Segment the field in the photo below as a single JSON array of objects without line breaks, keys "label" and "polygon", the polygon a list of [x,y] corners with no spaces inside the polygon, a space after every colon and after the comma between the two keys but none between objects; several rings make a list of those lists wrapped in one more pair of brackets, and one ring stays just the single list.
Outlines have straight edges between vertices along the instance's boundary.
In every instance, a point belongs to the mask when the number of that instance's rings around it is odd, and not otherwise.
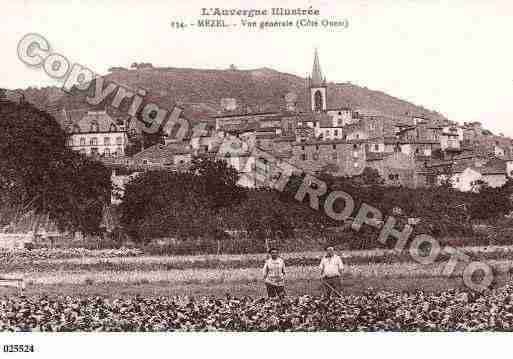
[{"label": "field", "polygon": [[[27,293],[80,293],[84,295],[121,291],[125,294],[149,293],[170,295],[175,294],[222,295],[226,292],[257,297],[264,295],[261,279],[261,267],[266,254],[236,255],[163,256],[148,256],[136,251],[123,250],[117,251],[56,251],[34,250],[23,252],[5,253],[0,264],[0,271],[6,277],[24,278],[27,284]],[[449,259],[449,255],[441,255],[434,264],[422,265],[411,260],[407,254],[398,254],[390,250],[373,250],[369,251],[340,251],[345,264],[344,291],[348,293],[356,293],[370,287],[375,288],[406,290],[423,289],[433,291],[461,287],[463,266],[458,264],[449,277],[443,273]],[[287,266],[287,288],[290,294],[298,295],[309,294],[316,295],[319,291],[319,273],[317,266],[323,252],[310,252],[283,253]],[[497,282],[506,281],[510,274],[510,264],[513,257],[513,247],[490,246],[461,248],[474,260],[482,260],[493,266]],[[120,291],[110,291],[114,285]]]},{"label": "field", "polygon": [[[495,278],[490,291],[479,295],[465,288],[462,279],[463,266],[458,265],[450,276],[442,274],[449,257],[441,255],[437,263],[422,265],[412,261],[407,255],[385,250],[340,252],[345,264],[342,290],[344,298],[326,304],[318,299],[321,294],[317,264],[323,252],[283,253],[287,266],[286,275],[287,307],[261,299],[265,297],[265,291],[261,278],[261,267],[266,254],[243,255],[151,256],[132,251],[107,252],[97,251],[35,251],[3,254],[0,269],[4,277],[23,277],[26,283],[25,298],[18,299],[13,288],[0,288],[3,312],[0,318],[4,330],[79,330],[219,330],[312,330],[308,324],[297,318],[293,324],[278,324],[274,321],[255,324],[252,320],[226,324],[227,317],[219,317],[222,307],[234,301],[246,311],[256,306],[258,312],[265,310],[277,311],[302,310],[298,301],[304,300],[313,308],[319,307],[340,312],[342,303],[362,310],[362,303],[368,301],[377,314],[383,310],[372,296],[379,295],[399,301],[408,299],[405,305],[410,306],[428,296],[438,307],[441,300],[455,299],[460,295],[478,296],[480,300],[500,301],[505,298],[496,294],[513,291],[508,285],[511,279],[510,269],[513,258],[513,247],[468,247],[462,249],[474,260],[484,260],[493,267]],[[136,302],[157,302],[185,310],[176,303],[191,300],[195,298],[194,305],[202,314],[198,323],[193,317],[178,325],[167,322],[170,311],[165,309],[155,327],[142,329],[131,319],[124,319],[118,324],[112,317],[107,325],[89,311],[105,311],[107,317],[119,315],[117,304],[126,301],[129,308]],[[67,308],[68,312],[98,325],[96,329],[83,323],[66,326],[68,319],[39,319],[47,309],[38,307],[43,300],[55,307]],[[360,330],[414,330],[413,324],[398,323],[395,312],[385,312],[384,317],[391,316],[388,324],[368,322]],[[319,329],[358,330],[353,317],[352,325],[334,319],[314,324]],[[425,330],[463,330],[467,322],[456,325],[454,321],[432,323],[428,326],[420,326]],[[25,317],[8,317],[9,309],[26,307],[30,321],[26,324]],[[85,314],[79,305],[82,301],[92,307]],[[490,328],[491,324],[478,320],[477,328]],[[502,319],[501,329],[508,329],[509,324]],[[45,329],[43,323],[54,323]],[[402,310],[404,306],[397,306],[395,310]],[[213,323],[206,323],[211,315]],[[139,309],[133,315],[137,318]],[[210,306],[214,312],[208,313]]]}]

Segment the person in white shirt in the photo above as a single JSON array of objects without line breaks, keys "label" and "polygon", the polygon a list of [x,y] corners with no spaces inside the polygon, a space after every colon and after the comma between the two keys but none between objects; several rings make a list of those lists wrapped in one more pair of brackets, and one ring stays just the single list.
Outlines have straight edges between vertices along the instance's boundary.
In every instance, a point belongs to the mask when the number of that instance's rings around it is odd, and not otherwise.
[{"label": "person in white shirt", "polygon": [[263,268],[263,275],[264,281],[266,285],[267,293],[269,298],[273,298],[277,296],[282,297],[285,295],[284,286],[285,268],[285,264],[282,258],[278,257],[278,252],[276,248],[271,248],[269,252],[270,256],[266,261]]},{"label": "person in white shirt", "polygon": [[326,248],[326,252],[325,256],[321,260],[320,264],[321,278],[326,298],[330,298],[332,294],[340,296],[341,286],[341,277],[343,270],[343,263],[340,257],[334,253],[334,248],[330,246]]}]

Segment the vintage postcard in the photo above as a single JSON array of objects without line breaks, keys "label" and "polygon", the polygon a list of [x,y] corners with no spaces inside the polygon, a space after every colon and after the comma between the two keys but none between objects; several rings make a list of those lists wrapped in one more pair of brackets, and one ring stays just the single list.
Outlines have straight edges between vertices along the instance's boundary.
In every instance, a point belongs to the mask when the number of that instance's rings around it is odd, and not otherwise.
[{"label": "vintage postcard", "polygon": [[[352,0],[342,1],[114,1],[2,0],[1,4],[0,135],[0,333],[0,350],[3,354],[40,352],[42,343],[20,332],[95,332],[103,339],[108,332],[221,332],[291,332],[452,332],[501,332],[513,330],[513,147],[512,66],[513,4],[507,1]],[[45,336],[62,342],[60,333]]]}]

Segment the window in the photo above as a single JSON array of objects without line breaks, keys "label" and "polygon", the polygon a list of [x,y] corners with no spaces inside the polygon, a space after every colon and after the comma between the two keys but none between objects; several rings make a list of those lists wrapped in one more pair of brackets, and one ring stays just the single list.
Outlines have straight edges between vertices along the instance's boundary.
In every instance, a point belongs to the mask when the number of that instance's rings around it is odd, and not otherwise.
[{"label": "window", "polygon": [[333,144],[332,147],[334,150],[338,147],[337,146],[336,144]]},{"label": "window", "polygon": [[301,156],[301,160],[304,161],[306,160],[306,154],[302,154]]},{"label": "window", "polygon": [[456,148],[457,146],[457,140],[453,139],[448,139],[448,146],[452,148]]},{"label": "window", "polygon": [[319,158],[319,154],[318,153],[314,153],[313,155],[313,159],[316,160],[320,159]]},{"label": "window", "polygon": [[354,150],[358,149],[358,145],[357,144],[353,144],[353,149],[356,149]]},{"label": "window", "polygon": [[333,160],[337,160],[338,158],[338,153],[337,152],[333,152],[332,154],[332,158]]},{"label": "window", "polygon": [[359,139],[359,134],[357,132],[356,137],[356,139]]},{"label": "window", "polygon": [[91,148],[91,154],[93,155],[97,155],[98,153],[98,148]]},{"label": "window", "polygon": [[117,137],[116,139],[116,143],[117,145],[121,145],[122,143],[122,137]]},{"label": "window", "polygon": [[92,146],[96,146],[98,143],[97,138],[94,137],[90,139],[90,145]]},{"label": "window", "polygon": [[338,137],[338,131],[336,128],[334,131],[334,136],[337,137]]},{"label": "window", "polygon": [[104,140],[104,145],[108,146],[109,144],[110,146],[110,137],[105,137]]},{"label": "window", "polygon": [[305,146],[303,144],[301,147],[301,150],[305,151],[303,150],[305,150]]},{"label": "window", "polygon": [[67,142],[68,142],[68,146],[71,146],[69,147],[73,146],[74,143],[73,138],[69,138]]},{"label": "window", "polygon": [[342,115],[342,112],[340,111],[339,110],[338,115]]},{"label": "window", "polygon": [[324,108],[324,103],[323,105],[324,99],[323,101],[323,96],[321,93],[321,91],[317,90],[314,95],[314,111],[322,111]]},{"label": "window", "polygon": [[120,156],[121,155],[123,154],[123,150],[122,147],[117,147],[117,152]]},{"label": "window", "polygon": [[374,144],[374,149],[375,151],[379,151],[379,144]]},{"label": "window", "polygon": [[80,144],[81,146],[85,146],[86,142],[86,141],[85,137],[81,137],[80,140]]},{"label": "window", "polygon": [[319,145],[317,145],[315,147],[317,152],[318,150],[319,152]]},{"label": "window", "polygon": [[109,148],[105,148],[104,153],[105,156],[110,156],[110,149]]},{"label": "window", "polygon": [[97,122],[96,121],[92,121],[90,124],[90,132],[99,132],[99,126]]}]

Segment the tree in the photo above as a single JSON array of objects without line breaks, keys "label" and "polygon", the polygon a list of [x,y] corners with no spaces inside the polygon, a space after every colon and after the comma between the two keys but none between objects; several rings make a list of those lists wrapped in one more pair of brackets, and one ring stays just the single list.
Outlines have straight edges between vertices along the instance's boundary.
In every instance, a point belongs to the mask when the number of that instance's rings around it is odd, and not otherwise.
[{"label": "tree", "polygon": [[510,197],[511,182],[507,182],[504,186],[496,188],[491,187],[485,181],[481,181],[476,184],[476,192],[471,194],[470,215],[473,220],[481,220],[488,221],[494,224],[502,217],[510,212],[512,208]]},{"label": "tree", "polygon": [[0,177],[0,196],[2,204],[13,209],[4,222],[15,222],[23,214],[32,211],[37,215],[46,215],[62,230],[81,231],[85,233],[98,233],[102,209],[110,200],[111,187],[110,172],[101,164],[72,151],[65,146],[66,136],[56,121],[48,114],[39,110],[27,103],[16,104],[11,102],[2,102],[0,106]]},{"label": "tree", "polygon": [[237,205],[243,197],[245,193],[243,189],[237,186],[238,175],[236,171],[221,160],[195,159],[189,171],[184,173],[179,173],[164,171],[150,171],[142,174],[131,181],[126,185],[123,200],[120,206],[121,222],[127,233],[137,240],[144,241],[159,237],[175,237],[180,239],[199,238],[209,238],[219,240],[222,236],[218,235],[225,229],[221,216],[221,210]]},{"label": "tree", "polygon": [[214,210],[218,210],[222,208],[237,205],[244,197],[245,191],[237,183],[239,179],[238,172],[224,161],[219,159],[215,160],[200,158],[195,158],[192,162],[189,172],[195,176],[201,189],[201,193],[208,199],[209,207]]},{"label": "tree", "polygon": [[166,237],[175,237],[182,238],[199,237],[207,232],[205,226],[206,216],[211,214],[207,209],[207,201],[199,193],[199,187],[192,174],[163,171],[148,171],[136,177],[126,184],[122,203],[119,205],[121,223],[128,234],[138,241],[148,242],[151,238]]},{"label": "tree", "polygon": [[362,173],[358,176],[357,175],[357,180],[361,181],[362,184],[367,185],[383,185],[385,182],[383,178],[380,175],[378,170],[369,167],[365,167]]},{"label": "tree", "polygon": [[294,234],[293,230],[294,228],[291,219],[291,214],[289,210],[289,206],[285,205],[279,198],[278,192],[271,190],[254,190],[249,193],[247,199],[239,204],[233,211],[236,215],[240,216],[243,229],[254,238],[264,241],[266,250],[269,250],[270,242],[285,238],[291,238]]}]

